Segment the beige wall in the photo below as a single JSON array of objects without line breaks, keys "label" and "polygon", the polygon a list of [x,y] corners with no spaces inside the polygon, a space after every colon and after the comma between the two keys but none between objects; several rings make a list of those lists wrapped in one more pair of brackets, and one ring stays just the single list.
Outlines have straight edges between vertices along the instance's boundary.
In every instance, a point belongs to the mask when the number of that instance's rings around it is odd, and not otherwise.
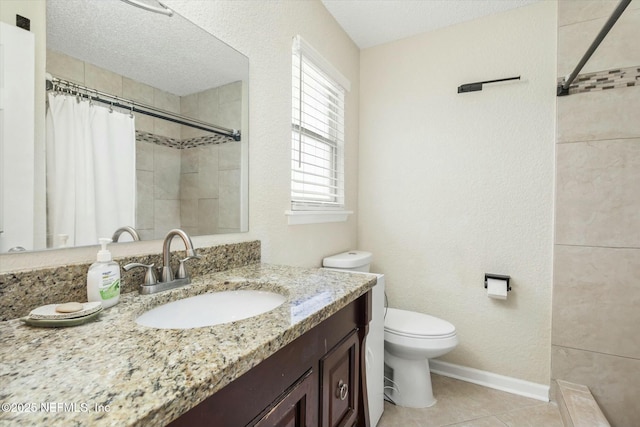
[{"label": "beige wall", "polygon": [[[361,51],[361,125],[358,248],[374,252],[373,270],[385,273],[390,306],[432,314],[454,323],[461,341],[458,347],[442,359],[449,362],[542,384],[548,384],[550,350],[555,89],[556,3],[544,2]],[[511,275],[514,287],[507,301],[488,299],[483,285],[485,272]],[[457,88],[460,84],[521,75],[521,81],[485,86],[483,91],[457,95]]]},{"label": "beige wall", "polygon": [[[552,347],[552,379],[560,379],[588,386],[611,424],[618,427],[640,425],[640,348],[638,337],[640,319],[640,86],[573,94],[557,100],[557,172]],[[570,72],[618,3],[613,1],[562,0],[558,5],[558,76],[565,76]],[[633,0],[581,73],[593,72],[640,66],[640,1]]]},{"label": "beige wall", "polygon": [[[356,244],[356,220],[354,214],[345,223],[288,226],[284,213],[289,207],[290,180],[291,98],[291,44],[294,36],[299,33],[351,81],[352,89],[347,95],[346,120],[346,203],[348,209],[357,211],[358,147],[359,51],[319,1],[261,1],[257,2],[172,0],[165,3],[249,57],[250,62],[249,103],[249,194],[249,233],[203,237],[194,239],[196,245],[206,245],[253,239],[261,239],[263,260],[272,263],[306,266],[319,266],[323,256],[353,248]],[[96,248],[79,248],[62,251],[16,255],[0,255],[0,271],[5,271],[91,260],[95,258]],[[152,241],[111,247],[114,257],[161,251],[161,241]]]}]

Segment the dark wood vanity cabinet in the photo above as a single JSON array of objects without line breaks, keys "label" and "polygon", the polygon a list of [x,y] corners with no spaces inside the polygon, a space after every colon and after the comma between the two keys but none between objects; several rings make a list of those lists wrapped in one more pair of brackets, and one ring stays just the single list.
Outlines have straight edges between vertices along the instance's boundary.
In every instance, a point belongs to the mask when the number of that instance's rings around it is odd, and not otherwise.
[{"label": "dark wood vanity cabinet", "polygon": [[369,427],[364,356],[364,343],[371,314],[371,299],[370,292],[360,297],[265,360],[169,424],[171,427],[186,426],[240,427],[244,426],[259,427]]},{"label": "dark wood vanity cabinet", "polygon": [[323,357],[320,361],[321,382],[320,387],[320,401],[321,421],[319,425],[323,427],[351,427],[357,422],[359,390],[358,384],[360,369],[360,350],[357,331],[354,331],[339,344]]}]

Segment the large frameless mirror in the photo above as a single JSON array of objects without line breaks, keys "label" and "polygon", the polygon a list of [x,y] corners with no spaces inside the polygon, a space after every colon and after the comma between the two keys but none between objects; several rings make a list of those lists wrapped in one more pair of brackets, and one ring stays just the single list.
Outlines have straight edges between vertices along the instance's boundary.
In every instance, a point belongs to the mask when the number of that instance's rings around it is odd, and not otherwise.
[{"label": "large frameless mirror", "polygon": [[[44,155],[38,156],[38,147],[22,152],[11,149],[2,152],[16,156],[16,162],[5,161],[5,169],[15,163],[16,177],[33,175],[34,179],[5,179],[2,183],[4,212],[0,237],[0,252],[94,245],[99,237],[116,237],[121,241],[162,239],[171,228],[181,228],[195,236],[248,231],[248,58],[178,14],[155,13],[119,0],[48,0],[46,4],[47,22],[47,81]],[[151,7],[161,7],[155,0],[145,0]],[[3,136],[3,146],[10,143]]]}]

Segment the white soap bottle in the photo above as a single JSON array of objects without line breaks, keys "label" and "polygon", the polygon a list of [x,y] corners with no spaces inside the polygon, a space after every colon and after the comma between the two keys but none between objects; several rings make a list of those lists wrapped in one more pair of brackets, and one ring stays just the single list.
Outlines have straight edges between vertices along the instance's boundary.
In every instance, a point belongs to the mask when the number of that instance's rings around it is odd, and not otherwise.
[{"label": "white soap bottle", "polygon": [[107,250],[107,244],[113,241],[108,238],[100,238],[99,241],[103,248],[97,253],[97,261],[90,266],[87,276],[87,296],[89,302],[100,301],[104,309],[113,306],[119,301],[120,293],[120,267],[116,262],[112,261],[111,253]]}]

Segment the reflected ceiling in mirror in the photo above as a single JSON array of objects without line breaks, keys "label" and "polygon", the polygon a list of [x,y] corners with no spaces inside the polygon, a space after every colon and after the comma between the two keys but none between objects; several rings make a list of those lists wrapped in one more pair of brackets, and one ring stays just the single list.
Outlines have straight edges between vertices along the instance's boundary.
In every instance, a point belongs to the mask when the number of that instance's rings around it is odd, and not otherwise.
[{"label": "reflected ceiling in mirror", "polygon": [[[52,77],[70,83],[71,88],[60,85],[49,91],[48,98],[75,96],[79,104],[94,96],[94,103],[105,109],[116,100],[116,111],[128,114],[149,107],[162,113],[154,116],[135,112],[134,172],[130,181],[135,213],[126,207],[121,209],[131,214],[122,216],[119,208],[112,216],[121,218],[110,224],[103,220],[85,237],[75,224],[82,222],[65,213],[61,220],[51,186],[47,185],[47,236],[35,236],[33,247],[23,244],[28,250],[94,244],[97,237],[111,237],[118,227],[133,225],[142,240],[161,239],[171,228],[182,228],[192,236],[247,231],[248,187],[247,183],[248,131],[248,58],[176,13],[169,16],[141,9],[119,0],[47,0],[47,71]],[[234,138],[203,130],[192,123],[206,123],[216,129],[230,130],[236,134]],[[56,168],[47,157],[47,175]],[[47,118],[47,135],[51,134],[49,122],[59,123],[59,120]],[[130,233],[122,233],[119,242],[131,240]],[[153,7],[159,6],[155,0],[142,0]],[[119,170],[112,170],[119,177],[126,174]],[[51,145],[47,137],[48,157]],[[50,107],[46,113],[54,117]],[[55,188],[68,187],[58,184]]]},{"label": "reflected ceiling in mirror", "polygon": [[[77,58],[94,65],[178,96],[190,95],[240,80],[246,80],[248,76],[248,59],[244,56],[206,31],[177,14],[170,16],[151,12],[131,5],[120,0],[47,0],[47,48]],[[150,5],[159,5],[155,0],[145,0]]]}]

